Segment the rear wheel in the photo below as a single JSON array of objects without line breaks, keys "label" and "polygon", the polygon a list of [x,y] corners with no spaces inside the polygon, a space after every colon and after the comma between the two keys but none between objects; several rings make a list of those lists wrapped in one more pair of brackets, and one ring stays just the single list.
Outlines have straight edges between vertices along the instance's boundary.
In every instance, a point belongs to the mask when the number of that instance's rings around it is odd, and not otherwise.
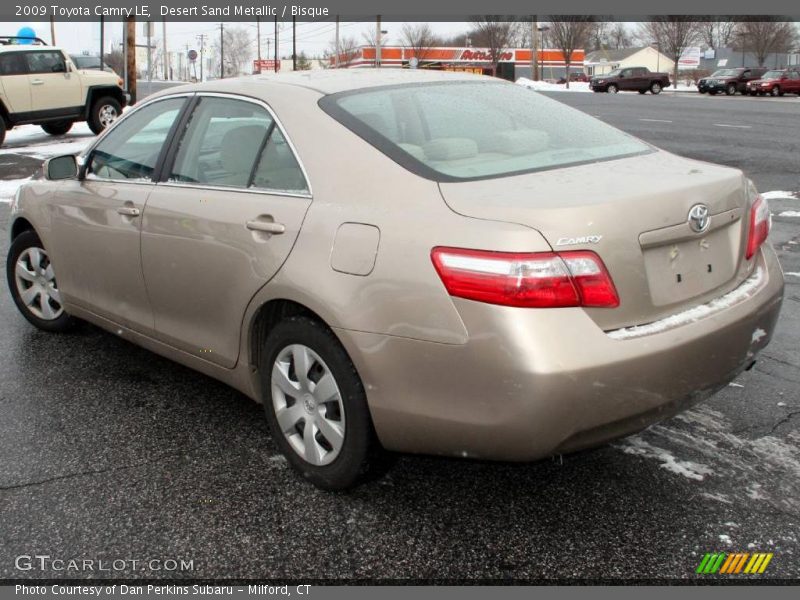
[{"label": "rear wheel", "polygon": [[4,119],[0,116],[0,144],[1,146],[4,141],[6,133],[6,127]]},{"label": "rear wheel", "polygon": [[88,124],[92,132],[97,135],[114,122],[121,114],[121,106],[117,100],[109,96],[98,98],[92,105],[88,120]]},{"label": "rear wheel", "polygon": [[613,84],[609,84],[606,89],[607,93],[614,94],[618,93],[619,90],[617,85]]},{"label": "rear wheel", "polygon": [[71,128],[74,122],[71,121],[58,121],[42,124],[41,127],[46,134],[53,135],[63,135],[67,133]]},{"label": "rear wheel", "polygon": [[74,323],[74,319],[65,312],[61,303],[61,296],[50,259],[39,238],[33,231],[26,231],[15,238],[11,245],[7,260],[7,278],[12,297],[19,310],[27,320],[40,329],[51,332],[62,332],[70,328]]},{"label": "rear wheel", "polygon": [[726,95],[731,96],[736,94],[737,90],[735,84],[729,84],[726,88]]},{"label": "rear wheel", "polygon": [[662,85],[658,82],[652,82],[650,89],[651,93],[655,95],[659,94],[662,90]]},{"label": "rear wheel", "polygon": [[378,466],[381,450],[374,431],[362,382],[347,354],[332,332],[322,324],[306,316],[293,316],[277,324],[269,334],[261,354],[260,370],[264,395],[264,407],[274,441],[293,468],[315,485],[325,490],[342,490],[355,485]]}]

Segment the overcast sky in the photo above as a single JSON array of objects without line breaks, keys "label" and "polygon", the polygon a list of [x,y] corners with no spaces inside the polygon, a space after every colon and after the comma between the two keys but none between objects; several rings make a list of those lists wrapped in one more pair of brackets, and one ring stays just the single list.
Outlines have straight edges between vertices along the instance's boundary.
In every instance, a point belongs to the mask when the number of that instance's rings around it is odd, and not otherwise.
[{"label": "overcast sky", "polygon": [[[99,53],[100,22],[55,22],[57,45],[72,53]],[[219,36],[219,25],[211,22],[167,22],[168,51],[186,50],[186,45],[195,49],[199,48],[197,36],[203,34],[208,36],[206,43],[208,48]],[[309,56],[320,56],[334,37],[336,25],[332,22],[297,22],[297,53],[304,52]],[[50,22],[22,23],[0,23],[0,31],[8,35],[16,34],[22,26],[31,26],[38,36],[50,44]],[[362,33],[375,30],[375,24],[362,22],[341,22],[339,35],[354,37],[363,44]],[[113,44],[118,47],[122,42],[122,22],[107,22],[105,28],[105,48],[107,53]],[[432,22],[431,27],[437,34],[450,35],[464,32],[469,28],[467,23]],[[279,23],[280,52],[282,56],[290,56],[292,46],[291,23]],[[402,22],[384,22],[383,29],[388,31],[386,44],[400,44]],[[261,32],[262,44],[262,57],[267,55],[267,41],[274,44],[274,26],[272,22],[262,22]],[[250,31],[255,45],[256,26],[254,22],[225,24],[245,27]],[[144,43],[142,23],[137,23],[137,43]],[[161,39],[162,22],[154,22],[155,38]]]}]

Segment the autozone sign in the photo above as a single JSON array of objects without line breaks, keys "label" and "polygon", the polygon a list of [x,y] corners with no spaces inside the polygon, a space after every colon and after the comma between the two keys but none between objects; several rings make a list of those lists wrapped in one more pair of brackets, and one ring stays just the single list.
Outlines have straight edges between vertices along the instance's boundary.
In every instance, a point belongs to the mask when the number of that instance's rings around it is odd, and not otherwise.
[{"label": "autozone sign", "polygon": [[[492,62],[492,56],[489,50],[467,48],[462,51],[458,60],[467,61],[485,61]],[[514,61],[514,55],[513,51],[507,50],[501,50],[498,54],[498,61]]]}]

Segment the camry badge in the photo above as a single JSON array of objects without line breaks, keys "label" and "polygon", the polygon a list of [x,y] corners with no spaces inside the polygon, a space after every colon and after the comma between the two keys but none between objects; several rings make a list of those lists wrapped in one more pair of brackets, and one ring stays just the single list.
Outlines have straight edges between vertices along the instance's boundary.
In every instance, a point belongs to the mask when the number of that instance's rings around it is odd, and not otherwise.
[{"label": "camry badge", "polygon": [[707,206],[703,204],[697,204],[690,209],[687,220],[692,230],[697,233],[701,233],[708,229],[710,222],[709,210]]}]

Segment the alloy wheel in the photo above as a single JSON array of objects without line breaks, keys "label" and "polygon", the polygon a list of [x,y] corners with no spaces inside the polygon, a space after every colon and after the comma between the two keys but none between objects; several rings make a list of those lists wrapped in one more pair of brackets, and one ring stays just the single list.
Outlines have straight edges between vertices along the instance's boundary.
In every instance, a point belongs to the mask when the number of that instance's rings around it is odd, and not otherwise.
[{"label": "alloy wheel", "polygon": [[100,107],[98,114],[98,120],[101,126],[105,128],[109,126],[117,119],[118,115],[117,110],[112,106],[108,104],[104,104],[104,105]]},{"label": "alloy wheel", "polygon": [[271,374],[272,403],[279,428],[294,451],[309,464],[316,466],[328,465],[336,459],[342,448],[345,436],[345,413],[339,388],[332,372],[318,354],[303,344],[291,344],[280,350],[274,362]]},{"label": "alloy wheel", "polygon": [[31,247],[24,250],[18,257],[14,272],[17,291],[22,302],[33,315],[45,321],[52,321],[58,319],[63,313],[60,293],[58,289],[52,265],[46,252],[42,248]]}]

